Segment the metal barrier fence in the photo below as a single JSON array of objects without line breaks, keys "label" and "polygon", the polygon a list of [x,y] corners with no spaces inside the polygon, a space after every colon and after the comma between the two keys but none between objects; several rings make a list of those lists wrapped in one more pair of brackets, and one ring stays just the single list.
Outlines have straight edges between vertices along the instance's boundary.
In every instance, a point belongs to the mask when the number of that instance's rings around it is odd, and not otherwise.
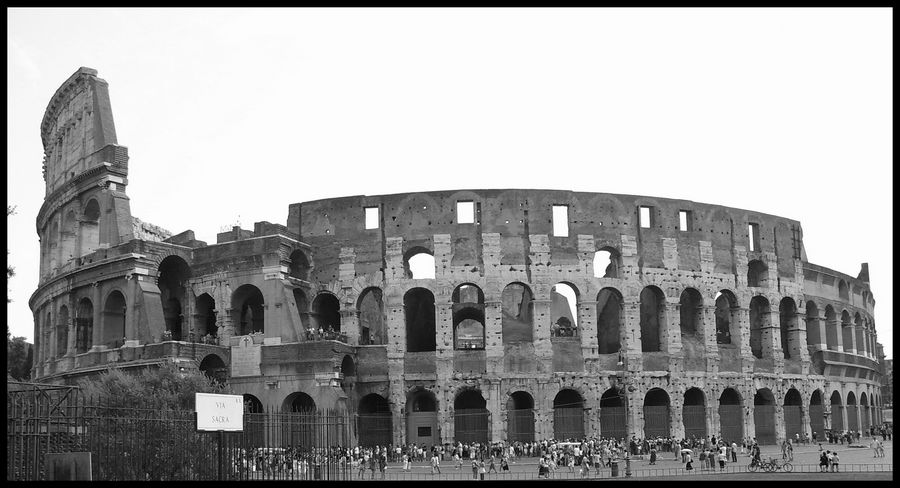
[{"label": "metal barrier fence", "polygon": [[7,391],[7,480],[47,480],[44,464],[47,453],[90,452],[92,480],[147,480],[296,479],[347,480],[353,477],[349,464],[335,447],[351,445],[349,414],[331,411],[245,413],[243,432],[197,432],[194,411],[147,409],[117,406],[115,400],[85,398],[77,388],[18,385],[22,389]]}]

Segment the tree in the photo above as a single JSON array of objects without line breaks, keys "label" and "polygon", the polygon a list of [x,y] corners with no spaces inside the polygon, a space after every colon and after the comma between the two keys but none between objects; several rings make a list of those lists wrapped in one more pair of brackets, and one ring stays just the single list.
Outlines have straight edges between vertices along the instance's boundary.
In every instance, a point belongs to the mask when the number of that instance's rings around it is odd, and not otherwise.
[{"label": "tree", "polygon": [[194,410],[195,393],[214,393],[225,394],[230,391],[230,387],[219,384],[195,368],[179,366],[172,362],[166,362],[158,367],[148,367],[141,370],[138,374],[128,373],[120,369],[112,368],[101,374],[82,380],[79,385],[87,397],[103,398],[107,401],[114,402],[116,406],[160,410]]},{"label": "tree", "polygon": [[33,346],[26,342],[25,338],[20,336],[12,337],[7,329],[7,366],[8,376],[18,381],[30,379],[30,373],[33,363]]}]

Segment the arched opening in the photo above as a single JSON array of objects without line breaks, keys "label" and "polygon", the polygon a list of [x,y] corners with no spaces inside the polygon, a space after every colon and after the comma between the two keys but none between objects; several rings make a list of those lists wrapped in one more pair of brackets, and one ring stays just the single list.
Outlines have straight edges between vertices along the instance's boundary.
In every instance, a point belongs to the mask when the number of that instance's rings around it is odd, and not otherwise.
[{"label": "arched opening", "polygon": [[283,426],[283,437],[293,446],[313,446],[321,442],[321,429],[315,402],[311,396],[303,392],[294,392],[286,397],[282,405],[282,411],[289,413],[287,421]]},{"label": "arched opening", "polygon": [[810,398],[809,412],[810,418],[810,428],[812,431],[812,437],[814,442],[816,442],[824,440],[825,421],[824,420],[824,408],[821,390],[815,389]]},{"label": "arched opening", "polygon": [[566,283],[557,283],[551,289],[550,295],[551,299],[551,337],[578,337],[577,304],[578,296],[577,291],[574,287]]},{"label": "arched opening", "polygon": [[298,249],[292,252],[292,253],[289,257],[290,262],[289,269],[289,276],[300,280],[307,281],[310,267],[309,261],[304,252]]},{"label": "arched opening", "polygon": [[217,311],[215,307],[215,301],[208,293],[204,293],[197,298],[195,303],[196,311],[196,326],[200,337],[216,338],[218,334],[218,328],[216,323]]},{"label": "arched opening", "polygon": [[853,333],[851,320],[849,312],[847,310],[843,310],[841,314],[841,325],[843,345],[844,352],[856,353],[853,342]]},{"label": "arched opening", "polygon": [[365,396],[360,400],[358,408],[358,433],[359,445],[364,447],[385,446],[392,444],[392,416],[389,402],[380,395],[373,393]]},{"label": "arched opening", "polygon": [[779,314],[780,336],[783,353],[785,359],[800,359],[800,352],[799,329],[797,322],[797,308],[793,299],[786,297],[781,300],[779,308]]},{"label": "arched opening", "polygon": [[529,393],[522,391],[518,391],[511,394],[507,402],[507,438],[509,442],[534,442],[534,402],[533,398]]},{"label": "arched opening", "polygon": [[311,396],[303,392],[295,392],[287,396],[283,403],[283,411],[290,412],[311,413],[315,413],[316,407],[315,402]]},{"label": "arched opening", "polygon": [[329,340],[334,340],[338,339],[341,332],[341,320],[340,303],[337,297],[331,293],[323,292],[317,295],[313,301],[311,315],[313,324],[316,329],[316,333],[318,338]]},{"label": "arched opening", "polygon": [[255,396],[251,394],[243,394],[244,408],[245,413],[252,414],[260,414],[264,413],[263,405],[259,399]]},{"label": "arched opening", "polygon": [[404,257],[404,270],[406,278],[415,279],[435,279],[435,260],[431,250],[419,247],[408,250]]},{"label": "arched opening", "polygon": [[826,345],[829,350],[837,351],[838,347],[838,328],[835,311],[831,305],[826,305],[825,310],[826,340]]},{"label": "arched opening", "polygon": [[640,331],[641,335],[640,339],[642,352],[655,352],[662,351],[662,336],[665,332],[665,297],[661,290],[654,286],[647,286],[640,292]]},{"label": "arched opening", "polygon": [[191,270],[185,260],[178,256],[170,255],[161,262],[158,269],[158,278],[157,282],[163,307],[166,329],[170,333],[173,340],[183,340],[183,305],[188,298],[187,283],[191,276]]},{"label": "arched opening", "polygon": [[651,388],[645,396],[643,409],[644,411],[644,438],[667,437],[670,435],[670,425],[669,421],[670,409],[670,401],[669,396],[666,391],[659,388]]},{"label": "arched opening", "polygon": [[822,343],[822,338],[820,332],[819,313],[818,308],[813,300],[806,303],[806,322],[807,342],[807,346],[817,346]]},{"label": "arched opening", "polygon": [[722,290],[717,293],[715,298],[716,338],[717,344],[738,344],[740,337],[740,323],[739,314],[740,310],[737,304],[737,299],[731,291],[727,290]]},{"label": "arched opening", "polygon": [[59,245],[58,241],[59,237],[59,224],[55,219],[50,226],[48,241],[49,269],[54,270],[59,267]]},{"label": "arched opening", "polygon": [[741,442],[744,436],[744,418],[742,402],[740,394],[734,388],[725,388],[719,398],[719,405],[718,409],[720,428],[720,436],[727,442]]},{"label": "arched opening", "polygon": [[68,343],[68,333],[69,311],[67,306],[64,305],[59,308],[61,309],[57,318],[56,333],[56,357],[62,357],[67,353]]},{"label": "arched opening", "polygon": [[603,393],[600,399],[600,426],[601,436],[610,438],[623,439],[627,436],[627,427],[626,423],[627,415],[624,391],[614,388],[610,388]]},{"label": "arched opening", "polygon": [[860,394],[860,405],[861,421],[860,419],[861,428],[860,430],[864,432],[868,432],[871,425],[871,421],[867,395],[864,392]]},{"label": "arched opening", "polygon": [[533,295],[530,289],[522,283],[510,283],[504,289],[501,295],[502,311],[501,325],[502,329],[502,340],[504,344],[522,342],[531,342],[533,338],[533,318],[534,312]]},{"label": "arched opening", "polygon": [[430,446],[440,444],[440,438],[438,430],[437,413],[437,402],[434,394],[429,391],[422,389],[418,389],[410,394],[407,400],[406,410],[407,424],[407,439],[409,443],[420,445],[424,443],[426,446]]},{"label": "arched opening", "polygon": [[838,284],[838,293],[840,298],[846,301],[849,300],[849,288],[846,282],[842,278]]},{"label": "arched opening", "polygon": [[775,403],[774,396],[769,388],[763,388],[758,390],[754,396],[754,418],[756,437],[759,444],[764,445],[776,444],[775,423]]},{"label": "arched opening", "polygon": [[593,262],[594,278],[619,278],[618,265],[619,257],[617,252],[615,249],[605,247],[595,252]]},{"label": "arched opening", "polygon": [[224,385],[227,381],[228,370],[222,359],[217,354],[209,354],[203,358],[199,367],[200,371],[209,379],[219,385]]},{"label": "arched opening", "polygon": [[126,306],[126,301],[124,295],[117,290],[110,293],[106,299],[103,314],[103,326],[102,330],[103,334],[103,341],[108,347],[113,348],[124,346],[125,334]]},{"label": "arched opening", "polygon": [[553,402],[554,414],[554,438],[558,441],[570,441],[579,440],[584,437],[584,405],[582,396],[577,391],[570,389],[562,389],[555,397]]},{"label": "arched opening", "polygon": [[753,260],[748,263],[747,282],[747,287],[767,287],[768,271],[766,264],[759,260]]},{"label": "arched opening", "polygon": [[852,392],[847,393],[847,430],[857,431],[859,430],[858,413],[856,398],[855,394]]},{"label": "arched opening", "polygon": [[702,324],[702,312],[703,302],[702,297],[696,289],[690,288],[686,288],[682,293],[680,299],[680,325],[682,337],[699,337],[698,324]]},{"label": "arched opening", "polygon": [[865,336],[865,331],[861,316],[857,311],[854,316],[854,329],[856,334],[857,354],[863,355],[867,355],[867,342]]},{"label": "arched opening", "polygon": [[454,348],[458,350],[471,349],[485,349],[485,329],[484,296],[480,288],[472,284],[462,284],[455,289],[452,295],[452,315],[454,339]]},{"label": "arched opening", "polygon": [[241,286],[233,293],[232,298],[233,322],[236,326],[236,335],[246,335],[257,332],[264,333],[264,302],[262,292],[255,285],[246,284]]},{"label": "arched opening", "polygon": [[413,288],[404,294],[404,305],[407,345],[407,352],[436,351],[436,340],[434,294],[425,288]]},{"label": "arched opening", "polygon": [[101,213],[99,204],[96,199],[90,199],[84,207],[80,227],[81,240],[80,249],[80,255],[84,256],[93,252],[99,247],[100,241],[100,217]]},{"label": "arched opening", "polygon": [[357,373],[355,364],[353,360],[350,355],[345,355],[342,361],[340,370],[342,375],[345,377],[354,377]]},{"label": "arched opening", "polygon": [[76,353],[83,353],[88,351],[93,345],[93,306],[91,301],[87,298],[82,298],[79,302],[76,311]]},{"label": "arched opening", "polygon": [[620,292],[613,288],[604,288],[598,293],[597,300],[597,320],[598,354],[604,354],[617,353],[620,349],[620,338],[622,333],[621,326],[621,320],[623,312],[623,300]]},{"label": "arched opening", "polygon": [[386,337],[383,298],[383,294],[380,288],[372,287],[364,290],[360,296],[357,307],[358,313],[360,330],[359,341],[359,345],[379,345],[386,344]]},{"label": "arched opening", "polygon": [[770,318],[770,308],[768,300],[762,296],[755,296],[751,299],[749,312],[750,318],[750,345],[753,356],[757,358],[763,358],[768,356],[763,346],[763,330],[768,330]]},{"label": "arched opening", "polygon": [[298,288],[293,288],[292,293],[302,329],[306,340],[313,340],[313,331],[314,325],[310,319],[310,312],[308,299],[304,291]]},{"label": "arched opening", "polygon": [[706,421],[707,415],[705,401],[705,397],[702,391],[697,388],[690,388],[684,393],[683,412],[683,420],[686,438],[693,438],[701,439],[705,438],[707,434]]},{"label": "arched opening", "polygon": [[784,400],[784,408],[783,408],[785,427],[785,433],[788,438],[796,439],[795,435],[804,435],[803,422],[802,401],[800,393],[794,388],[790,388],[786,394]]},{"label": "arched opening", "polygon": [[831,408],[831,431],[838,432],[844,430],[843,411],[844,407],[843,407],[841,395],[836,389],[832,395],[830,400]]},{"label": "arched opening", "polygon": [[478,390],[466,390],[458,394],[454,402],[454,442],[472,443],[474,442],[489,443],[489,436],[490,414],[486,407],[486,401]]},{"label": "arched opening", "polygon": [[61,263],[64,265],[76,257],[77,257],[76,250],[77,241],[76,238],[77,234],[75,213],[70,210],[64,216],[61,235]]}]

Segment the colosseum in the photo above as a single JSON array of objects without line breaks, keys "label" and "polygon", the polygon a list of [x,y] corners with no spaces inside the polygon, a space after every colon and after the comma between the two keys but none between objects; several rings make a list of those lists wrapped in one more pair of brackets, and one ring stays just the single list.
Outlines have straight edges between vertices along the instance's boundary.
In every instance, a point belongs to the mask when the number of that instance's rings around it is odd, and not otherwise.
[{"label": "colosseum", "polygon": [[235,227],[209,244],[196,239],[192,230],[174,234],[133,217],[129,209],[128,148],[118,145],[107,84],[93,69],[81,68],[50,99],[41,126],[46,194],[36,221],[42,255],[39,286],[30,299],[35,321],[36,360],[32,376],[39,381],[66,385],[110,367],[139,368],[173,360],[226,382],[256,409],[339,408],[358,418],[354,435],[361,444],[556,439],[592,436],[721,435],[730,440],[751,436],[768,445],[799,433],[865,428],[882,420],[879,363],[885,360],[873,319],[874,300],[865,263],[856,277],[807,262],[800,221],[712,204],[647,196],[526,189],[461,190],[336,198],[290,204],[286,223],[256,222],[251,230]]}]

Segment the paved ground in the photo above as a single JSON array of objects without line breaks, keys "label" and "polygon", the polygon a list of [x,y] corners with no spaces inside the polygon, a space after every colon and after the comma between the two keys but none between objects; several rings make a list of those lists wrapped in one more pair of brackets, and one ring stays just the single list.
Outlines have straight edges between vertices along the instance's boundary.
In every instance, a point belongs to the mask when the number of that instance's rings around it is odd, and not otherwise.
[{"label": "paved ground", "polygon": [[[823,443],[823,449],[837,451],[841,458],[840,473],[818,473],[819,445],[802,445],[795,448],[793,462],[794,472],[790,474],[782,472],[768,473],[747,473],[748,456],[738,454],[738,463],[728,463],[725,471],[701,469],[700,464],[695,458],[693,474],[684,471],[680,459],[675,460],[673,453],[660,453],[656,465],[649,465],[648,459],[634,459],[631,465],[632,479],[698,479],[741,480],[745,479],[814,480],[893,480],[892,441],[886,441],[884,458],[874,458],[872,448]],[[389,464],[385,476],[386,480],[473,480],[471,465],[465,462],[461,470],[455,469],[453,461],[444,461],[441,465],[441,473],[432,475],[430,467],[424,463],[415,463],[409,472],[404,472],[398,464]],[[536,458],[519,458],[510,464],[510,472],[502,474],[488,473],[486,480],[521,480],[536,479],[538,470]],[[572,473],[565,467],[554,472],[553,479],[582,479],[577,467]],[[762,446],[762,458],[770,456],[781,459],[780,447],[774,446]],[[610,468],[604,468],[599,473],[592,471],[589,478],[612,478]],[[625,479],[625,462],[620,462],[618,478]],[[867,446],[872,438],[863,438],[861,444]],[[370,479],[370,473],[366,471],[365,480]],[[374,480],[379,480],[380,476],[377,472]]]}]

